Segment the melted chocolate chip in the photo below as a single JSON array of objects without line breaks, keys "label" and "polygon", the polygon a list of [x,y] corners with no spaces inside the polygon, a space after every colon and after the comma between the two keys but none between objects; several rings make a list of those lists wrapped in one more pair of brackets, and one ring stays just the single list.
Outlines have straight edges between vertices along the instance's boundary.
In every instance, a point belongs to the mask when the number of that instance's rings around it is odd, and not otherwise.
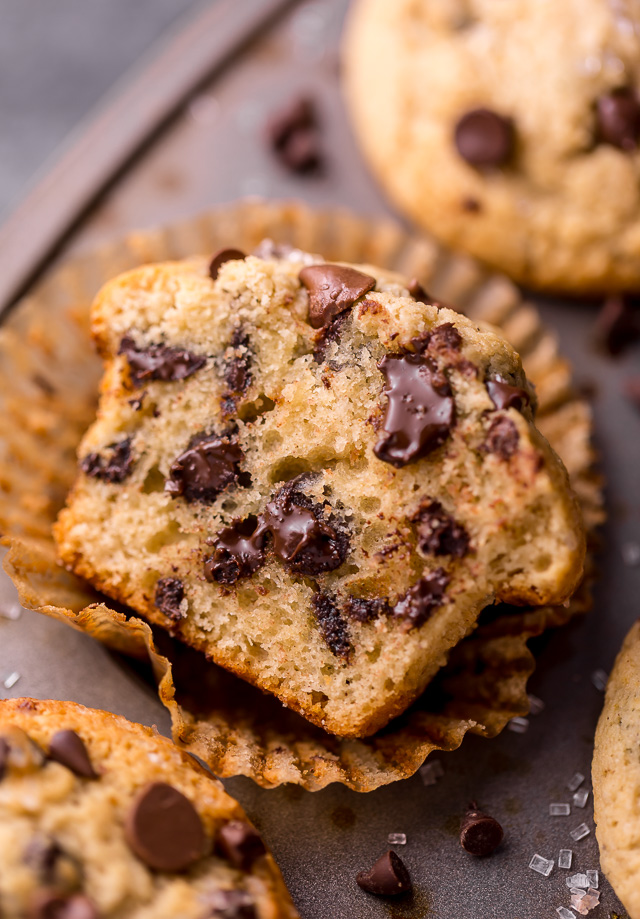
[{"label": "melted chocolate chip", "polygon": [[189,799],[171,785],[160,782],[147,784],[137,795],[127,816],[125,827],[125,835],[130,848],[146,865],[155,870],[169,872],[179,872],[188,868],[204,855],[205,835],[199,814]]},{"label": "melted chocolate chip", "polygon": [[80,468],[86,475],[111,484],[121,483],[131,474],[134,464],[134,460],[131,453],[131,439],[127,438],[119,442],[106,446],[104,454],[93,452],[84,457],[80,462]]},{"label": "melted chocolate chip", "polygon": [[469,551],[469,537],[464,527],[456,522],[444,509],[437,500],[423,503],[412,519],[417,524],[418,548],[426,555],[439,556],[450,555],[457,558],[462,558]]},{"label": "melted chocolate chip", "polygon": [[10,747],[8,741],[4,738],[0,736],[0,782],[4,777],[6,772],[9,759]]},{"label": "melted chocolate chip", "polygon": [[633,88],[619,88],[610,93],[600,97],[596,104],[597,131],[599,140],[617,147],[628,152],[634,151],[637,147],[640,134],[640,102]]},{"label": "melted chocolate chip", "polygon": [[237,327],[234,331],[229,345],[225,353],[225,358],[223,364],[223,372],[226,389],[222,398],[222,409],[227,414],[232,414],[235,410],[237,398],[247,390],[252,380],[251,368],[253,357],[250,347],[250,340],[248,335],[241,327]]},{"label": "melted chocolate chip", "polygon": [[357,621],[363,623],[372,621],[382,615],[389,615],[392,611],[387,598],[363,598],[349,597],[346,603],[345,609],[348,616]]},{"label": "melted chocolate chip", "polygon": [[280,162],[291,171],[301,173],[318,171],[323,164],[323,160],[316,107],[312,99],[305,97],[298,97],[272,116],[267,123],[266,132],[268,143]]},{"label": "melted chocolate chip", "polygon": [[454,325],[449,322],[437,326],[425,335],[419,338],[413,339],[411,343],[416,352],[423,353],[427,351],[431,353],[446,357],[450,357],[451,353],[455,354],[460,351],[462,343],[462,337]]},{"label": "melted chocolate chip", "polygon": [[320,264],[305,267],[300,272],[299,279],[309,292],[309,321],[312,327],[317,329],[327,325],[337,316],[353,306],[354,302],[375,287],[376,279],[349,267],[330,264]]},{"label": "melted chocolate chip", "polygon": [[513,155],[515,144],[515,134],[513,121],[489,109],[480,108],[468,112],[460,118],[456,126],[454,135],[456,148],[461,157],[471,165],[479,168],[504,166]]},{"label": "melted chocolate chip", "polygon": [[212,280],[216,281],[220,269],[225,262],[233,260],[244,260],[246,257],[245,253],[238,249],[230,248],[224,248],[217,251],[212,258],[209,265],[209,275]]},{"label": "melted chocolate chip", "polygon": [[[328,351],[332,344],[340,340],[343,330],[348,318],[348,314],[343,313],[331,321],[323,330],[314,347],[313,356],[315,362],[319,364],[325,362]],[[331,368],[338,370],[338,366]]]},{"label": "melted chocolate chip", "polygon": [[174,462],[170,469],[170,475],[165,484],[165,491],[174,496],[181,496],[190,502],[212,502],[228,486],[238,479],[238,467],[244,456],[240,446],[227,435],[223,436],[200,434],[192,438],[188,448]]},{"label": "melted chocolate chip", "polygon": [[485,385],[489,395],[496,409],[501,410],[512,408],[521,411],[530,401],[529,395],[524,389],[509,384],[499,378],[487,381]]},{"label": "melted chocolate chip", "polygon": [[435,302],[434,301],[422,286],[416,278],[412,278],[408,285],[407,284],[409,295],[418,302],[429,305]]},{"label": "melted chocolate chip", "polygon": [[408,629],[419,627],[427,621],[435,610],[443,604],[446,589],[450,579],[444,569],[439,568],[422,577],[417,583],[407,591],[402,599],[398,601],[393,611],[394,616],[404,621]]},{"label": "melted chocolate chip", "polygon": [[325,593],[318,592],[313,595],[312,604],[321,635],[329,648],[335,656],[347,659],[351,651],[348,627],[333,599]]},{"label": "melted chocolate chip", "polygon": [[220,531],[215,540],[215,550],[212,556],[204,561],[204,575],[208,581],[229,585],[234,584],[240,577],[248,577],[261,567],[266,562],[266,556],[263,550],[264,539],[260,537],[254,540],[259,518],[251,516],[245,520],[236,520],[233,525]]},{"label": "melted chocolate chip", "polygon": [[475,856],[482,857],[490,855],[501,843],[504,834],[501,825],[492,817],[472,807],[467,813],[461,822],[460,837],[460,842],[463,849]]},{"label": "melted chocolate chip", "polygon": [[216,840],[216,849],[236,868],[243,871],[250,871],[255,862],[267,852],[259,835],[251,825],[241,820],[233,820],[223,825],[218,832]]},{"label": "melted chocolate chip", "polygon": [[84,742],[74,730],[62,730],[54,733],[49,744],[49,758],[61,764],[69,769],[79,777],[94,779],[98,777],[94,769]]},{"label": "melted chocolate chip", "polygon": [[640,339],[640,311],[637,298],[629,295],[619,294],[611,294],[605,300],[596,320],[595,329],[595,342],[614,357],[620,354],[631,344]]},{"label": "melted chocolate chip", "polygon": [[137,389],[153,379],[165,382],[182,380],[188,378],[206,363],[206,356],[197,355],[189,351],[161,344],[152,344],[147,347],[138,347],[132,339],[127,336],[121,340],[119,353],[126,356],[129,366],[131,384]]},{"label": "melted chocolate chip", "polygon": [[97,909],[90,899],[86,895],[79,893],[64,895],[54,889],[40,891],[34,895],[28,913],[29,919],[100,919]]},{"label": "melted chocolate chip", "polygon": [[180,579],[174,577],[160,578],[156,583],[155,596],[155,605],[167,618],[173,622],[178,622],[186,617],[186,613],[182,607],[185,595],[184,586]]},{"label": "melted chocolate chip", "polygon": [[43,838],[35,837],[24,850],[23,861],[37,876],[39,882],[44,886],[53,888],[60,893],[68,893],[76,889],[81,885],[82,873],[80,865],[74,857],[65,852],[56,840],[49,838]]},{"label": "melted chocolate chip", "polygon": [[408,870],[397,854],[390,850],[377,860],[369,871],[359,872],[356,877],[357,884],[365,891],[380,896],[393,896],[408,892],[412,889],[412,883]]},{"label": "melted chocolate chip", "polygon": [[210,911],[207,915],[207,919],[257,919],[257,914],[254,907],[252,899],[249,894],[241,890],[216,890],[206,894],[206,905]]},{"label": "melted chocolate chip", "polygon": [[515,425],[511,419],[504,416],[495,417],[491,423],[485,440],[481,449],[485,452],[495,454],[506,461],[518,451],[519,436],[518,431]]},{"label": "melted chocolate chip", "polygon": [[387,355],[378,364],[386,382],[383,392],[388,398],[383,424],[385,435],[374,447],[374,453],[379,459],[396,467],[401,467],[424,456],[442,444],[449,434],[455,418],[455,407],[448,381],[437,369],[432,360],[416,354],[397,355]]}]

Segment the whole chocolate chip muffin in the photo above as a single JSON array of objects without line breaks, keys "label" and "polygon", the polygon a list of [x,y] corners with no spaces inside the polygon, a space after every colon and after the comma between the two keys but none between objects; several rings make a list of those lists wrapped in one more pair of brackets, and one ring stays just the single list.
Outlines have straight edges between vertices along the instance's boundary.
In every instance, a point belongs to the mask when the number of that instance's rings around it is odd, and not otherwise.
[{"label": "whole chocolate chip muffin", "polygon": [[296,251],[241,258],[232,250],[226,261],[218,253],[211,272],[205,260],[143,267],[111,282],[98,297],[93,310],[93,330],[106,367],[98,418],[79,447],[80,475],[55,530],[61,557],[69,568],[227,668],[268,691],[328,731],[344,736],[367,736],[407,707],[443,664],[450,648],[472,629],[482,607],[497,600],[528,604],[563,603],[580,580],[584,548],[581,519],[560,461],[533,425],[535,399],[515,351],[496,333],[428,300],[423,290],[369,266],[335,265]]},{"label": "whole chocolate chip muffin", "polygon": [[640,8],[636,0],[564,0],[560,3],[532,0],[503,3],[486,0],[354,0],[344,48],[345,91],[356,132],[365,155],[386,191],[403,212],[448,244],[480,258],[529,286],[572,292],[638,288],[640,280]]},{"label": "whole chocolate chip muffin", "polygon": [[152,730],[105,712],[88,709],[73,703],[22,699],[0,701],[0,903],[3,919],[293,919],[297,916],[274,861],[237,803],[193,760]]}]

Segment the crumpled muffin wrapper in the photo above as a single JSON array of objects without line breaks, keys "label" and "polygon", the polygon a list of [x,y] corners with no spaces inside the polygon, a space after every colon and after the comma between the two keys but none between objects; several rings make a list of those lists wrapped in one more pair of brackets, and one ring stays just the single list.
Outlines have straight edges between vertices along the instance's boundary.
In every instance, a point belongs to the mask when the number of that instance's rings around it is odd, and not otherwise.
[{"label": "crumpled muffin wrapper", "polygon": [[157,231],[136,233],[98,252],[69,261],[53,273],[13,310],[0,329],[0,530],[9,549],[4,566],[17,587],[23,605],[68,623],[117,651],[151,663],[161,699],[171,713],[174,741],[199,757],[221,778],[244,774],[266,788],[292,782],[314,791],[336,781],[363,792],[412,775],[431,752],[457,749],[467,732],[489,737],[497,735],[511,718],[528,712],[526,683],[536,664],[526,642],[551,627],[560,626],[589,608],[593,561],[590,552],[583,586],[566,606],[525,609],[501,606],[486,609],[476,630],[452,651],[449,662],[416,703],[379,733],[365,740],[344,740],[328,735],[279,703],[113,603],[58,565],[51,527],[76,474],[76,445],[94,417],[101,366],[89,338],[89,305],[100,286],[115,274],[147,262],[185,257],[230,246],[250,251],[265,237],[337,260],[376,264],[419,279],[433,297],[452,304],[470,317],[495,323],[521,355],[529,378],[536,384],[539,401],[537,424],[564,461],[580,500],[592,550],[596,529],[603,517],[601,483],[595,471],[590,407],[572,386],[570,366],[558,353],[555,336],[542,325],[538,312],[507,279],[489,273],[472,260],[453,254],[429,238],[413,236],[391,221],[364,219],[343,211],[318,212],[298,203],[269,203],[253,200],[222,207],[198,218]]}]

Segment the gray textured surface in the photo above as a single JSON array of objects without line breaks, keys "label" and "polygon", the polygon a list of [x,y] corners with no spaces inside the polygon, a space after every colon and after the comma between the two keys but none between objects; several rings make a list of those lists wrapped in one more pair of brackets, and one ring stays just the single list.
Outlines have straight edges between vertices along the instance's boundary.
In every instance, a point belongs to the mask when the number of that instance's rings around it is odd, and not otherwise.
[{"label": "gray textured surface", "polygon": [[[576,770],[589,776],[593,733],[603,699],[589,678],[595,668],[609,669],[625,632],[638,614],[640,569],[624,566],[620,550],[625,541],[640,541],[640,501],[637,471],[640,466],[640,418],[620,397],[621,380],[639,365],[637,348],[616,362],[595,354],[590,342],[594,307],[547,301],[540,304],[547,322],[557,327],[564,350],[574,362],[579,380],[596,384],[596,430],[607,478],[611,519],[605,533],[601,580],[594,609],[587,619],[538,642],[539,666],[530,687],[547,705],[523,736],[508,731],[492,742],[469,737],[458,752],[439,756],[446,773],[437,786],[425,788],[417,777],[364,796],[336,786],[314,795],[293,787],[264,792],[244,778],[226,783],[247,808],[273,848],[304,919],[377,919],[388,916],[410,919],[553,919],[557,905],[569,905],[564,871],[556,869],[548,879],[529,871],[528,862],[535,852],[557,860],[559,848],[574,849],[574,871],[598,866],[591,803],[566,818],[548,817],[549,802],[571,800],[565,784]],[[70,246],[82,249],[131,227],[163,222],[248,193],[272,196],[300,196],[317,205],[344,204],[366,213],[385,213],[387,208],[357,154],[340,100],[336,49],[346,0],[307,3],[188,106],[169,132],[128,172]],[[29,612],[15,622],[0,620],[0,681],[14,670],[22,675],[9,694],[67,698],[116,711],[167,730],[167,719],[153,692],[124,662],[64,626]],[[324,177],[305,180],[289,176],[266,153],[262,140],[262,122],[276,103],[289,98],[297,88],[310,88],[321,104],[329,166]],[[354,874],[384,851],[388,832],[407,832],[408,845],[397,848],[412,872],[418,890],[414,902],[391,904],[366,895],[355,886]],[[472,798],[504,822],[506,843],[490,860],[474,860],[460,849],[455,833],[460,813]],[[596,919],[622,912],[607,884],[602,884],[604,905],[591,915]],[[568,831],[585,820],[592,831],[586,839],[573,844]]]}]

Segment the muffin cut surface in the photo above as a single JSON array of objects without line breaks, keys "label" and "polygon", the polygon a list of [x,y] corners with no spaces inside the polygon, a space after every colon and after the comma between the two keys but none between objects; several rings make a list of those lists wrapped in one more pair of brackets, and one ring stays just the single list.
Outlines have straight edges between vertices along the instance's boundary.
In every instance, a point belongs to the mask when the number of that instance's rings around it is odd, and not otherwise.
[{"label": "muffin cut surface", "polygon": [[481,609],[496,599],[516,603],[558,603],[568,598],[580,578],[584,546],[580,517],[561,463],[532,424],[533,396],[516,353],[503,339],[454,312],[426,302],[421,291],[371,267],[328,265],[296,251],[286,254],[272,250],[259,257],[216,261],[211,279],[205,260],[143,267],[108,284],[93,306],[93,331],[106,364],[98,417],[79,447],[80,475],[55,530],[62,560],[77,573],[229,669],[269,691],[322,727],[341,736],[369,735],[408,706],[444,662],[448,651],[472,628]]}]

